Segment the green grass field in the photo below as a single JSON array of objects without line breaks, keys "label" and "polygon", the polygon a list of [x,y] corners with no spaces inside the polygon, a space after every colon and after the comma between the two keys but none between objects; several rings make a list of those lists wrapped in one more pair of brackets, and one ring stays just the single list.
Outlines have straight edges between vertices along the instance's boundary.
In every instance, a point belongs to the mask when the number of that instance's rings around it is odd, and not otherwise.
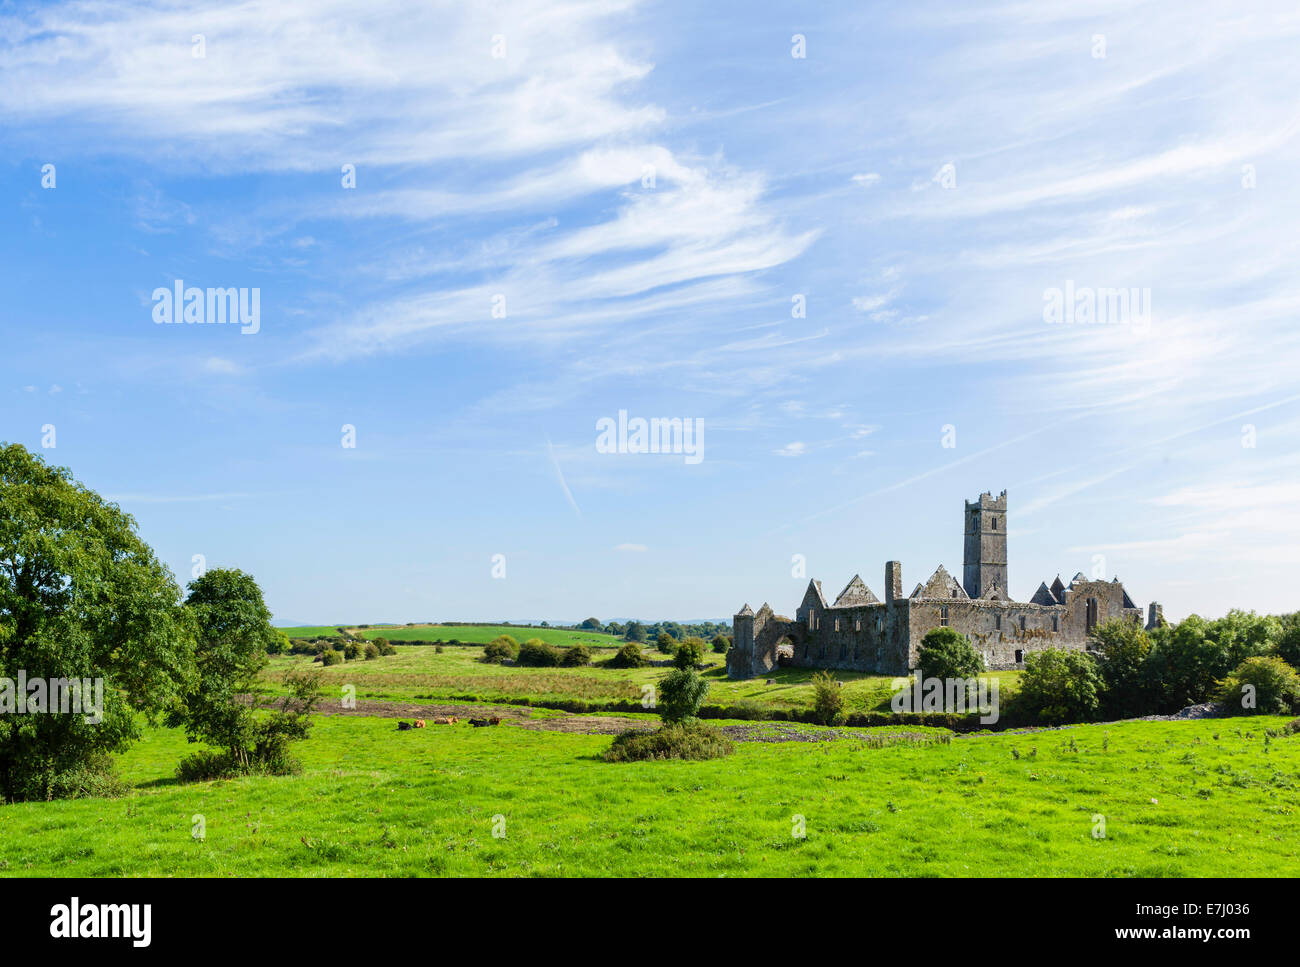
[{"label": "green grass field", "polygon": [[521,642],[535,637],[562,648],[582,643],[590,648],[607,648],[616,649],[625,643],[621,638],[603,633],[566,628],[545,628],[499,625],[419,624],[393,626],[373,625],[368,628],[360,628],[354,625],[285,627],[280,629],[293,638],[308,638],[338,635],[338,627],[343,627],[368,639],[383,637],[395,643],[406,641],[456,641],[469,643],[486,644],[504,633]]},{"label": "green grass field", "polygon": [[[1296,876],[1300,870],[1300,734],[1265,742],[1264,730],[1283,721],[1271,718],[1097,725],[1024,734],[973,735],[938,744],[870,748],[858,741],[739,743],[732,757],[708,762],[606,763],[598,758],[610,737],[529,730],[509,725],[478,730],[461,725],[397,733],[393,719],[335,717],[322,719],[310,740],[298,746],[303,775],[177,785],[171,772],[189,748],[179,733],[156,728],[120,759],[134,790],[128,797],[0,806],[0,875],[59,876],[621,875],[1088,876]],[[206,839],[190,836],[195,815],[205,818]],[[1098,815],[1105,818],[1105,838],[1094,838]],[[797,817],[803,817],[807,837],[796,839]]]},{"label": "green grass field", "polygon": [[605,648],[616,649],[625,643],[621,638],[603,633],[565,628],[545,628],[509,626],[457,625],[417,625],[413,626],[375,627],[360,630],[360,634],[367,639],[383,637],[395,643],[410,640],[449,641],[453,639],[468,643],[485,644],[504,634],[509,635],[519,642],[534,638],[561,647],[583,644],[591,648]]},{"label": "green grass field", "polygon": [[[572,699],[594,702],[640,699],[642,685],[655,682],[667,672],[664,668],[616,669],[596,665],[582,668],[529,668],[481,663],[481,647],[445,647],[441,654],[429,646],[398,647],[397,654],[372,661],[355,661],[323,669],[327,695],[336,695],[338,686],[354,684],[358,698],[506,701],[554,701]],[[766,709],[807,709],[812,703],[812,672],[806,669],[780,669],[771,673],[772,686],[763,678],[734,681],[727,678],[723,656],[709,652],[704,659],[711,666],[703,675],[710,682],[709,703],[723,705],[752,702]],[[845,683],[843,690],[846,711],[887,710],[893,691],[893,677],[838,671],[835,676]],[[271,688],[287,668],[311,662],[306,656],[277,656],[262,675]],[[990,673],[1000,681],[1000,700],[1014,694],[1020,671]],[[666,660],[666,656],[651,647],[644,652],[653,659]],[[597,662],[608,656],[596,653]]]}]

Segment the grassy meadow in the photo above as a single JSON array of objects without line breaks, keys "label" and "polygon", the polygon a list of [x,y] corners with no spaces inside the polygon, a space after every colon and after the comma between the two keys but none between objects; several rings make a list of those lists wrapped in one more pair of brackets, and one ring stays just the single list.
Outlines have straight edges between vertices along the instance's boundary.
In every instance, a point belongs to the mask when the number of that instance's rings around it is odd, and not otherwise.
[{"label": "grassy meadow", "polygon": [[[392,718],[322,717],[311,739],[296,748],[305,768],[300,776],[177,784],[172,775],[177,759],[192,749],[178,732],[156,728],[119,759],[133,789],[127,797],[0,806],[0,876],[420,876],[425,875],[810,876],[1294,876],[1300,873],[1300,734],[1266,741],[1265,729],[1283,724],[1275,718],[1092,725],[1029,733],[982,734],[872,748],[859,730],[833,741],[737,742],[733,756],[709,762],[608,763],[599,759],[609,736],[459,725],[398,733]],[[196,814],[205,819],[205,840],[190,835]],[[782,726],[787,734],[822,732],[813,726]],[[1105,818],[1105,838],[1094,838],[1098,815]],[[807,836],[797,838],[797,817],[803,817]]]},{"label": "grassy meadow", "polygon": [[[665,668],[616,669],[599,665],[614,652],[593,652],[593,666],[573,668],[532,668],[482,663],[483,648],[472,646],[445,646],[440,654],[431,646],[397,647],[397,654],[370,661],[353,661],[323,669],[327,695],[338,695],[337,688],[348,683],[355,686],[358,699],[457,701],[516,701],[539,702],[578,699],[591,703],[641,699],[641,685],[657,682],[665,673]],[[733,681],[726,677],[724,656],[709,652],[704,658],[709,667],[702,675],[710,684],[708,704],[731,705],[747,702],[768,709],[803,709],[811,706],[813,694],[811,669],[777,669],[767,678]],[[888,711],[894,677],[840,671],[846,711]],[[308,656],[276,656],[262,675],[271,690],[287,668],[311,663]],[[1002,700],[1014,693],[1020,671],[988,673],[999,680]],[[667,660],[667,656],[648,646],[644,653],[653,660]]]}]

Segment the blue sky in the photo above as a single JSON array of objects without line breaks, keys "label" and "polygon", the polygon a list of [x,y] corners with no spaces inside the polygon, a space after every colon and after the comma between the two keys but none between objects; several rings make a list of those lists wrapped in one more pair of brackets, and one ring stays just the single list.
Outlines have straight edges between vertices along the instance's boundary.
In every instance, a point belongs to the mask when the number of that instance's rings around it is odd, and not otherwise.
[{"label": "blue sky", "polygon": [[[793,556],[834,595],[857,572],[880,595],[884,560],[901,559],[907,591],[941,564],[960,574],[962,499],[1008,489],[1011,595],[1023,599],[1058,573],[1118,574],[1139,604],[1159,599],[1170,616],[1300,608],[1299,232],[1300,12],[1290,3],[903,4],[379,3],[0,5],[0,274],[0,437],[41,451],[137,517],[142,534],[184,581],[194,556],[255,573],[277,617],[291,622],[720,617],[765,600],[791,614],[803,591]],[[152,292],[184,284],[260,289],[260,329],[154,324]],[[702,421],[705,456],[597,452],[596,422],[619,414]],[[1150,315],[1065,325],[1044,320],[1046,294],[1068,288],[1148,292]]]}]

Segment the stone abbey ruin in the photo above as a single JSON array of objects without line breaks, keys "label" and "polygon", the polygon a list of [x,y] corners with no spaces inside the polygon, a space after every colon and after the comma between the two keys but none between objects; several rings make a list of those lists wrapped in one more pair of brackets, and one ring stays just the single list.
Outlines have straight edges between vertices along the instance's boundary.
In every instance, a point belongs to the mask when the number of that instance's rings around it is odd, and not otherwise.
[{"label": "stone abbey ruin", "polygon": [[[756,614],[746,605],[733,617],[734,647],[728,654],[727,667],[730,678],[745,678],[767,673],[780,665],[906,675],[916,666],[921,640],[930,629],[948,625],[968,637],[990,669],[1022,668],[1025,654],[1048,648],[1084,650],[1093,627],[1116,617],[1142,622],[1142,610],[1133,603],[1120,581],[1088,580],[1079,572],[1067,587],[1058,576],[1050,585],[1042,583],[1029,602],[1012,602],[1007,590],[1007,499],[1005,489],[997,498],[985,492],[975,502],[965,501],[964,572],[961,584],[942,567],[904,598],[900,561],[886,562],[883,602],[855,575],[831,605],[824,598],[820,581],[811,580],[794,619],[775,614],[765,602]],[[1147,628],[1160,621],[1160,605],[1150,604]]]}]

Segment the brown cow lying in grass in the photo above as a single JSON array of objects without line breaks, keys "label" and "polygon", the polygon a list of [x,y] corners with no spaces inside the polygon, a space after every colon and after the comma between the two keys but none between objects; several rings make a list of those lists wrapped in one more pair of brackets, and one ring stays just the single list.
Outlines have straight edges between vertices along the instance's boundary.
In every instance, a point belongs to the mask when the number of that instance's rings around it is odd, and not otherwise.
[{"label": "brown cow lying in grass", "polygon": [[424,728],[426,727],[426,723],[423,719],[418,719],[414,721],[413,727],[417,729]]}]

